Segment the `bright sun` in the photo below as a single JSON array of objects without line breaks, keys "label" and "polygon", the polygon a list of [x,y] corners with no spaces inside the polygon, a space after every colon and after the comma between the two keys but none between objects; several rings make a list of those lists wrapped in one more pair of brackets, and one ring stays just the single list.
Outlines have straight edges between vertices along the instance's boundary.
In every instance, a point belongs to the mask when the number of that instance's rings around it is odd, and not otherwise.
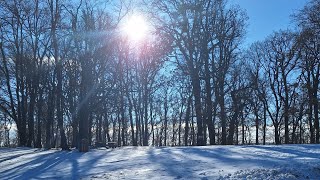
[{"label": "bright sun", "polygon": [[147,22],[143,16],[139,15],[131,15],[125,23],[123,29],[124,27],[124,32],[129,39],[131,41],[135,42],[139,42],[143,40],[148,34],[149,28],[150,28]]}]

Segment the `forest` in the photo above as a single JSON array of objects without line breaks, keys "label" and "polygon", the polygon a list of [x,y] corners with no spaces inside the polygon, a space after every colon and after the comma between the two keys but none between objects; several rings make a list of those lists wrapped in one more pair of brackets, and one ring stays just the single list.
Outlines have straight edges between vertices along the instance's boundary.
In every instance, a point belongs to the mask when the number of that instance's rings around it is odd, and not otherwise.
[{"label": "forest", "polygon": [[[98,143],[115,142],[120,146],[191,146],[247,144],[300,144],[305,143],[318,144],[320,137],[319,121],[320,41],[320,0],[311,0],[293,14],[291,18],[295,27],[276,31],[263,40],[245,46],[248,17],[245,10],[225,0],[146,0],[137,2],[125,0],[3,0],[0,3],[0,146],[21,146],[51,149],[56,147],[66,150],[84,145],[93,146]],[[137,13],[145,17],[150,25],[147,35],[138,41],[132,41],[121,28],[128,18]]]}]

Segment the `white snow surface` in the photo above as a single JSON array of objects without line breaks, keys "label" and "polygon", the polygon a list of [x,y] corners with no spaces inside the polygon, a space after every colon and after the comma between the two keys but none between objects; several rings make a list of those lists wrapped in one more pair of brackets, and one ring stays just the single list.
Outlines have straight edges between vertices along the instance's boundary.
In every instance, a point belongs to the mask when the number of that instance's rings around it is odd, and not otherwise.
[{"label": "white snow surface", "polygon": [[0,148],[0,179],[94,179],[92,180],[101,179],[320,179],[320,145],[268,145],[264,146],[261,145],[257,146],[215,146],[193,147],[124,147],[113,149],[92,149],[86,153],[81,153],[76,150],[71,151],[49,150],[45,150],[26,148]]}]

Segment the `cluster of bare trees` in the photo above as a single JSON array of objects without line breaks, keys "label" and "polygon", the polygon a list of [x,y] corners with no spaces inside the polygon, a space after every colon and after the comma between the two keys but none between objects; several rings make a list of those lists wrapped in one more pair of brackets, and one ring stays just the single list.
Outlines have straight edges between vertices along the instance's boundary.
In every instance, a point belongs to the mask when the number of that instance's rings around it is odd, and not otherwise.
[{"label": "cluster of bare trees", "polygon": [[313,0],[293,16],[297,26],[296,32],[288,30],[275,32],[263,41],[257,42],[245,50],[241,45],[244,39],[247,19],[245,12],[237,6],[233,6],[222,0],[180,1],[182,0],[145,1],[142,10],[151,22],[155,31],[140,43],[134,43],[122,34],[119,27],[123,18],[131,12],[131,3],[82,0],[78,1],[48,0],[44,1],[6,0],[0,2],[0,125],[1,131],[0,144],[10,146],[9,131],[17,131],[16,141],[10,142],[23,146],[52,148],[58,146],[64,149],[81,146],[84,138],[90,143],[114,141],[121,145],[150,145],[159,146],[254,143],[258,144],[275,143],[319,143],[319,108],[320,52],[320,0]]},{"label": "cluster of bare trees", "polygon": [[313,0],[294,16],[299,30],[295,32],[291,31],[278,31],[271,35],[264,41],[253,44],[248,52],[248,59],[251,65],[251,79],[253,79],[256,99],[260,103],[265,115],[265,119],[271,120],[274,130],[275,144],[286,143],[319,143],[319,85],[320,49],[319,33],[320,28],[319,23],[320,17],[318,11],[320,7],[320,1]]}]

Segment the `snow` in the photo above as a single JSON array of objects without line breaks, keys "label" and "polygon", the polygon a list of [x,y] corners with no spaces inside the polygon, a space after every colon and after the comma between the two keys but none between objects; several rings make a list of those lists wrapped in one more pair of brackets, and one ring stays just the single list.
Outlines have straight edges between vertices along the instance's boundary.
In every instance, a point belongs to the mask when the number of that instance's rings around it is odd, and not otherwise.
[{"label": "snow", "polygon": [[272,145],[264,146],[215,146],[193,147],[125,147],[113,149],[93,149],[86,153],[80,153],[76,150],[71,151],[49,150],[45,150],[26,148],[4,148],[0,149],[0,179],[106,179],[319,179],[320,175],[320,145],[286,145],[276,146]]}]

